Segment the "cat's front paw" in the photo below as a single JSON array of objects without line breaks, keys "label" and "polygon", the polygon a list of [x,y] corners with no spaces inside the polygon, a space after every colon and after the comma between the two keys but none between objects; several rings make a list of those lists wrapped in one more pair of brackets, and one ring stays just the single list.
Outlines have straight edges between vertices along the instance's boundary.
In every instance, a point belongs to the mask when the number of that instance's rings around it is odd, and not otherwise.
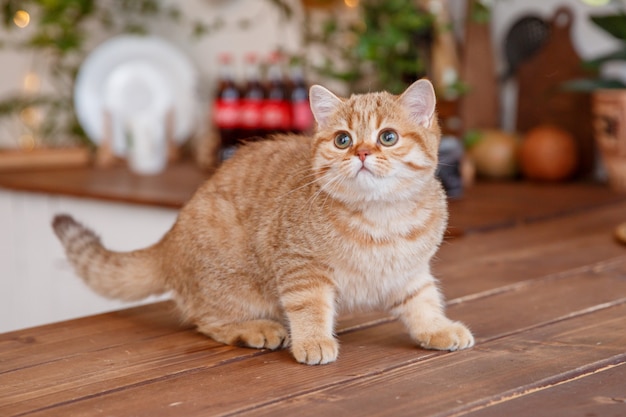
[{"label": "cat's front paw", "polygon": [[293,341],[292,346],[292,353],[296,360],[301,363],[311,365],[325,364],[336,361],[338,354],[338,344],[336,340],[332,338],[318,338],[316,339],[310,339],[302,341]]},{"label": "cat's front paw", "polygon": [[474,337],[468,328],[463,324],[459,322],[450,322],[445,325],[429,332],[425,332],[418,335],[417,339],[421,347],[428,349],[453,351],[468,348],[474,346]]}]

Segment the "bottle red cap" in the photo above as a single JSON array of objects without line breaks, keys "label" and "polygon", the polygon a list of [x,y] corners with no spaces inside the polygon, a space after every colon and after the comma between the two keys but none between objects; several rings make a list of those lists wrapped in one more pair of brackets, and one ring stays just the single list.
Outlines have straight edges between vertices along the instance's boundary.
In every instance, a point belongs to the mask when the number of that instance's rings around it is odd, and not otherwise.
[{"label": "bottle red cap", "polygon": [[222,52],[218,55],[218,59],[220,63],[224,64],[228,64],[232,63],[233,59],[233,57],[231,53],[227,52]]}]

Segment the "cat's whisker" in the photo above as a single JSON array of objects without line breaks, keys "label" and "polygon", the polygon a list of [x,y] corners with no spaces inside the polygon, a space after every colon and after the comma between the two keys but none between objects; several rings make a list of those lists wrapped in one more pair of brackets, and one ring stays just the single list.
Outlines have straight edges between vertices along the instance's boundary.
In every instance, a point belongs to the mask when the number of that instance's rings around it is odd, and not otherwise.
[{"label": "cat's whisker", "polygon": [[322,204],[325,208],[329,198],[332,198],[332,203],[336,200],[331,196],[336,193],[347,179],[345,175],[339,174],[327,183],[329,187],[326,191],[326,198]]},{"label": "cat's whisker", "polygon": [[[323,180],[327,174],[324,174],[318,177],[319,174],[316,172],[310,172],[309,174],[302,177],[304,179],[308,179],[314,177],[312,181],[307,182],[277,197],[282,198],[288,195],[307,187],[315,183]],[[332,165],[328,164],[321,167],[323,168],[328,168]],[[307,168],[301,171],[308,171],[311,169]]]},{"label": "cat's whisker", "polygon": [[[323,193],[326,193],[328,199],[329,191],[325,190],[323,186],[321,186],[312,197],[307,200],[307,205],[309,208],[309,212],[315,200]],[[329,174],[325,174],[318,180],[325,180],[324,185],[331,185],[335,183],[337,179],[343,176],[337,173],[334,177],[330,178]]]},{"label": "cat's whisker", "polygon": [[311,185],[322,180],[322,178],[315,178],[315,179],[295,188],[285,193],[278,196],[276,197],[279,199],[283,198],[289,195],[302,189],[306,188]]},{"label": "cat's whisker", "polygon": [[[310,213],[313,206],[315,202],[323,192],[326,194],[326,197],[321,206],[325,206],[328,199],[331,195],[336,189],[336,184],[346,179],[341,173],[337,173],[336,175],[331,177],[329,173],[326,173],[319,178],[325,181],[323,185],[307,200],[308,213]],[[336,180],[341,180],[339,182]],[[332,186],[335,185],[335,187]]]},{"label": "cat's whisker", "polygon": [[312,180],[283,194],[280,195],[276,198],[280,199],[300,190],[308,187],[313,184],[317,182],[321,182],[324,178],[323,177],[319,177]]},{"label": "cat's whisker", "polygon": [[330,197],[338,191],[346,180],[346,177],[343,175],[339,175],[334,178],[333,178],[332,182],[329,182],[329,188],[326,193],[326,198],[324,202],[324,206],[326,203],[329,197]]}]

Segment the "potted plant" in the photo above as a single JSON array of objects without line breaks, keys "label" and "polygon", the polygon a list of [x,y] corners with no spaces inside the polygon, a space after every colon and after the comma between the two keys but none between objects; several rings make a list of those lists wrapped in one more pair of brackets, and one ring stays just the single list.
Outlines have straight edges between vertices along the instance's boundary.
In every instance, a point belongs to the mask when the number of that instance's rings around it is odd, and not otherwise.
[{"label": "potted plant", "polygon": [[322,76],[344,82],[349,92],[359,92],[379,90],[386,90],[393,93],[401,93],[411,81],[426,74],[428,65],[427,47],[430,47],[434,17],[429,11],[417,7],[415,1],[407,0],[380,1],[372,0],[360,0],[353,16],[348,16],[345,11],[325,10],[326,14],[321,23],[319,19],[306,17],[305,42],[313,50],[319,48],[324,58],[321,63],[311,64],[313,70]]},{"label": "potted plant", "polygon": [[586,66],[598,75],[593,78],[574,80],[567,83],[566,89],[592,93],[592,105],[594,137],[611,187],[622,192],[626,192],[626,78],[620,79],[606,70],[609,66],[619,63],[626,74],[626,12],[620,11],[613,14],[591,16],[591,21],[597,26],[613,37],[621,42],[621,47],[615,51],[586,62]]}]

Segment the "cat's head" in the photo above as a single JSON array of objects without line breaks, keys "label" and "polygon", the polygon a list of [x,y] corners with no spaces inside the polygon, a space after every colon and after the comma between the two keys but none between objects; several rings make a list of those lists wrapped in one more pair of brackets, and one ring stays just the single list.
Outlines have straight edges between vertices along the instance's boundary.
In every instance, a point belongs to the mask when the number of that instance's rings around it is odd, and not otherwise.
[{"label": "cat's head", "polygon": [[318,85],[311,86],[310,99],[312,111],[317,122],[317,128],[313,144],[313,167],[319,178],[322,188],[332,195],[345,201],[368,201],[410,198],[422,188],[425,183],[432,181],[437,166],[440,132],[435,113],[436,99],[432,84],[424,79],[415,82],[398,96],[383,92],[354,95],[347,99],[340,98],[325,88]]}]

